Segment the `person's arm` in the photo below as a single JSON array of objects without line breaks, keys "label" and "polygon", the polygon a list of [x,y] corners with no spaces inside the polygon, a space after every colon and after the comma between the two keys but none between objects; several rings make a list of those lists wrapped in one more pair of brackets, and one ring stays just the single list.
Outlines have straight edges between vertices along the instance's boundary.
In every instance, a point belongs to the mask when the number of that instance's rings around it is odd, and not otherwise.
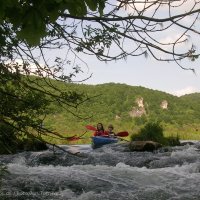
[{"label": "person's arm", "polygon": [[102,135],[103,136],[109,136],[109,132],[108,131],[104,131]]},{"label": "person's arm", "polygon": [[104,131],[104,135],[108,136],[109,134],[109,132],[108,131]]},{"label": "person's arm", "polygon": [[114,131],[113,133],[114,137],[117,137],[117,135]]}]

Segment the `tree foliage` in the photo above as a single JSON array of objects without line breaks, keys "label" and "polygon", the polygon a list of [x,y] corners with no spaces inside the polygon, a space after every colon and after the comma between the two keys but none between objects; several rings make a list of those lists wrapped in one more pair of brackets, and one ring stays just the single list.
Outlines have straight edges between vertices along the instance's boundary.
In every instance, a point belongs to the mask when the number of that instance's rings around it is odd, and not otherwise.
[{"label": "tree foliage", "polygon": [[5,1],[1,1],[0,3],[1,7],[0,10],[1,13],[0,18],[0,23],[3,25],[2,28],[3,31],[4,25],[9,24],[11,27],[7,27],[15,33],[16,39],[20,39],[27,42],[31,45],[40,45],[40,39],[50,34],[50,30],[46,27],[56,21],[59,17],[65,13],[69,13],[74,16],[82,17],[86,15],[88,8],[93,11],[98,10],[101,15],[103,12],[104,4],[104,0],[95,0],[97,1],[89,0],[84,0],[86,1],[80,0],[69,1],[61,0],[52,0],[48,1],[42,0],[43,1],[37,0],[33,1],[33,0],[9,0]]},{"label": "tree foliage", "polygon": [[150,122],[146,123],[144,127],[140,129],[140,132],[139,130],[138,135],[132,135],[131,140],[135,140],[137,137],[137,140],[141,140],[148,141],[148,140],[157,142],[161,142],[161,140],[162,140],[164,136],[163,133],[163,129],[161,125],[157,122]]},{"label": "tree foliage", "polygon": [[128,56],[151,55],[158,60],[171,61],[175,61],[180,64],[178,61],[188,58],[193,61],[197,59],[199,54],[194,43],[195,39],[187,45],[184,43],[194,37],[199,35],[198,27],[199,11],[199,0],[194,0],[188,1],[184,0],[176,1],[165,1],[155,0],[151,1],[145,0],[140,1],[134,0],[124,0],[126,1],[117,0],[113,1],[109,0],[76,0],[72,1],[62,0],[41,1],[37,0],[34,1],[30,0],[10,0],[6,1],[1,1],[0,32],[1,30],[1,51],[5,53],[9,48],[11,50],[10,55],[22,53],[33,59],[30,50],[30,46],[35,46],[39,51],[43,51],[48,48],[54,49],[64,47],[73,53],[77,59],[80,52],[95,56],[99,59],[105,61],[121,59]]}]

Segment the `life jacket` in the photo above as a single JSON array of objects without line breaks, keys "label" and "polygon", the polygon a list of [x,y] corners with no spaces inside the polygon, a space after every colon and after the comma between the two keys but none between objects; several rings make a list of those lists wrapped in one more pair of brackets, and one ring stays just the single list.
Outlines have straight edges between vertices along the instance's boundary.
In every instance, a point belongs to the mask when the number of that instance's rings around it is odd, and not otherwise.
[{"label": "life jacket", "polygon": [[98,130],[94,132],[94,136],[108,136],[108,132],[106,131],[100,130]]}]

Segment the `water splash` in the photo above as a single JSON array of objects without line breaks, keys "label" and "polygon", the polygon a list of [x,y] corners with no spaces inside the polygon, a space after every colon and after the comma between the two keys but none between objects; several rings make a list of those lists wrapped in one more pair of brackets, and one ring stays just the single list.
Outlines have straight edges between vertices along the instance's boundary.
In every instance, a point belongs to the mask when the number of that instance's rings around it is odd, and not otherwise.
[{"label": "water splash", "polygon": [[54,199],[61,200],[65,199],[74,200],[95,199],[100,200],[105,199],[114,200],[118,199],[129,200],[187,200],[200,199],[200,157],[199,144],[170,148],[168,152],[161,150],[154,152],[126,152],[124,145],[115,144],[91,151],[90,147],[80,147],[80,157],[70,155],[58,150],[55,154],[50,150],[42,152],[26,152],[14,155],[5,155],[0,158],[0,162],[6,164],[10,173],[3,179],[3,186],[0,191],[0,197],[7,199],[25,200],[28,199]]}]

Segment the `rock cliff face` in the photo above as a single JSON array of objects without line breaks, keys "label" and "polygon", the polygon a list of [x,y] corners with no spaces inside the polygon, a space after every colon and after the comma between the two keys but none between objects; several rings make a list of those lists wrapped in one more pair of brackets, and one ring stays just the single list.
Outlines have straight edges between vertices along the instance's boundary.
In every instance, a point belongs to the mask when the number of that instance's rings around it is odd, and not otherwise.
[{"label": "rock cliff face", "polygon": [[141,97],[142,98],[138,98],[137,97],[136,102],[138,105],[138,107],[140,107],[144,108],[143,98]]},{"label": "rock cliff face", "polygon": [[164,109],[168,109],[168,104],[167,100],[163,100],[160,105],[161,108]]},{"label": "rock cliff face", "polygon": [[133,117],[141,117],[142,115],[146,115],[146,111],[144,106],[143,99],[141,96],[140,98],[138,98],[136,99],[137,107],[132,107],[132,109],[129,113],[130,116]]},{"label": "rock cliff face", "polygon": [[[137,106],[133,106],[131,111],[129,113],[130,116],[133,117],[141,117],[142,115],[146,115],[147,113],[145,109],[144,103],[144,99],[141,97],[139,98],[137,98],[135,102],[137,103]],[[160,105],[160,108],[164,110],[165,108],[167,111],[168,107],[168,104],[167,100],[163,100]]]},{"label": "rock cliff face", "polygon": [[145,108],[141,108],[133,107],[131,111],[129,113],[130,116],[133,117],[140,117],[145,114],[146,114],[146,112]]},{"label": "rock cliff face", "polygon": [[122,118],[118,115],[116,115],[115,118],[115,120],[118,120]]}]

